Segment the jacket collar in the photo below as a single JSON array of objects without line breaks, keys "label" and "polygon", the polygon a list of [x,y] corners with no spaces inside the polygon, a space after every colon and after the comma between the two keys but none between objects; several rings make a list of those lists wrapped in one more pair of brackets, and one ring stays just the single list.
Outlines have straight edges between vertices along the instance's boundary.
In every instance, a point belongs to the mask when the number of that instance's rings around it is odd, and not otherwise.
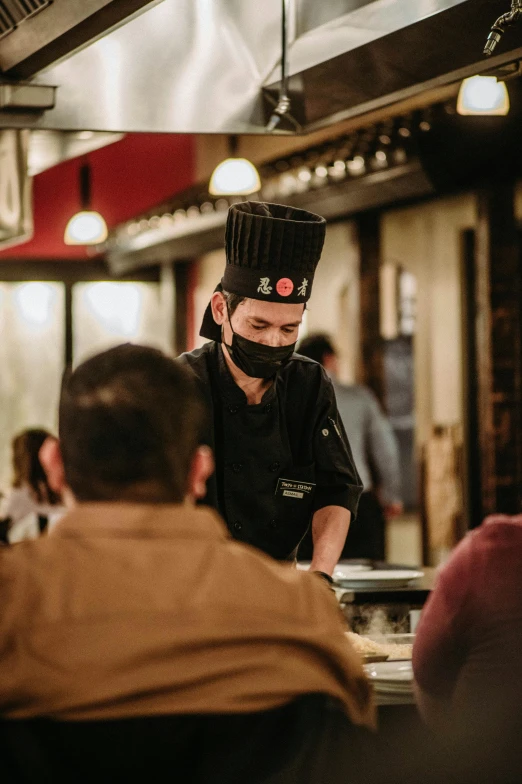
[{"label": "jacket collar", "polygon": [[[215,344],[216,348],[216,358],[218,374],[218,380],[219,388],[223,398],[227,404],[231,404],[235,406],[247,406],[247,397],[243,390],[236,384],[228,367],[221,344]],[[262,399],[261,404],[264,405],[274,399],[276,395],[276,378],[265,392]]]},{"label": "jacket collar", "polygon": [[183,504],[142,504],[122,502],[100,502],[98,503],[80,503],[55,524],[49,535],[63,537],[79,537],[83,538],[102,537],[184,538],[225,540],[229,538],[226,527],[220,517],[212,509]]}]

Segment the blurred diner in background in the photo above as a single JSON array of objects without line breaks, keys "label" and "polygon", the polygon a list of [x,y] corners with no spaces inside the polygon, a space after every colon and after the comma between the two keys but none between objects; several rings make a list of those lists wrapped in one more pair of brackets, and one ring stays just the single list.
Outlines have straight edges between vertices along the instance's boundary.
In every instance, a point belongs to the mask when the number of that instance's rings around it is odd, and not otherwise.
[{"label": "blurred diner in background", "polygon": [[40,450],[47,439],[52,439],[51,434],[45,430],[29,429],[15,436],[12,442],[12,464],[13,476],[11,489],[0,502],[0,524],[2,532],[2,540],[12,544],[27,539],[34,539],[52,527],[63,513],[60,496],[50,487],[43,467],[39,458]]}]

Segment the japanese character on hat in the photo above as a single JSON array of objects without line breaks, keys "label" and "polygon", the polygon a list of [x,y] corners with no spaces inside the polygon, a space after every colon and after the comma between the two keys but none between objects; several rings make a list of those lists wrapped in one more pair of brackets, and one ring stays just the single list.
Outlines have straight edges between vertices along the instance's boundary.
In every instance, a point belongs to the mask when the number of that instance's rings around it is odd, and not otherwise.
[{"label": "japanese character on hat", "polygon": [[[316,267],[320,258],[325,236],[326,222],[322,216],[300,209],[283,205],[251,201],[247,201],[231,206],[228,213],[225,235],[226,267],[222,280],[216,289],[263,301],[286,303],[306,303],[310,297]],[[200,336],[217,341],[221,341],[221,327],[214,322],[210,305],[206,309],[200,332]]]}]

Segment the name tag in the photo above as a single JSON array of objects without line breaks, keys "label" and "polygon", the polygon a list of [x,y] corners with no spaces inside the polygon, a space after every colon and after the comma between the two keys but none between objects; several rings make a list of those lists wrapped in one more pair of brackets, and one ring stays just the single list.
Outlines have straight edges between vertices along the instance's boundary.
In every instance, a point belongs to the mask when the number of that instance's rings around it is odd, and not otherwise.
[{"label": "name tag", "polygon": [[278,481],[276,489],[276,495],[302,500],[303,499],[311,497],[312,494],[316,485],[313,483],[299,481],[280,478]]}]

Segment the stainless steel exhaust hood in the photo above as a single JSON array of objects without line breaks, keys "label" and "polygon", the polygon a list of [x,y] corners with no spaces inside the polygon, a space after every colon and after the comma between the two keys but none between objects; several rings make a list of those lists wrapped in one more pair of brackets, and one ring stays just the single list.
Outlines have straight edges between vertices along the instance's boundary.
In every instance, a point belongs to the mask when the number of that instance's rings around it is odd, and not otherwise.
[{"label": "stainless steel exhaust hood", "polygon": [[0,0],[0,71],[12,79],[26,79],[36,72],[66,56],[134,15],[145,7],[152,5],[152,0]]},{"label": "stainless steel exhaust hood", "polygon": [[[57,86],[56,106],[40,116],[0,112],[0,127],[27,127],[73,131],[220,133],[263,133],[277,92],[280,67],[280,32],[281,0],[133,0],[55,0],[0,40],[0,66],[8,79],[32,78],[38,84]],[[484,62],[481,50],[492,22],[506,8],[506,0],[328,0],[289,0],[289,67],[293,117],[301,131],[332,123],[342,117],[356,116],[438,85],[448,84],[474,72],[522,57],[522,48],[505,51],[506,45],[517,45],[516,33],[498,47],[498,54]],[[289,124],[276,132],[295,132],[295,125]]]}]

